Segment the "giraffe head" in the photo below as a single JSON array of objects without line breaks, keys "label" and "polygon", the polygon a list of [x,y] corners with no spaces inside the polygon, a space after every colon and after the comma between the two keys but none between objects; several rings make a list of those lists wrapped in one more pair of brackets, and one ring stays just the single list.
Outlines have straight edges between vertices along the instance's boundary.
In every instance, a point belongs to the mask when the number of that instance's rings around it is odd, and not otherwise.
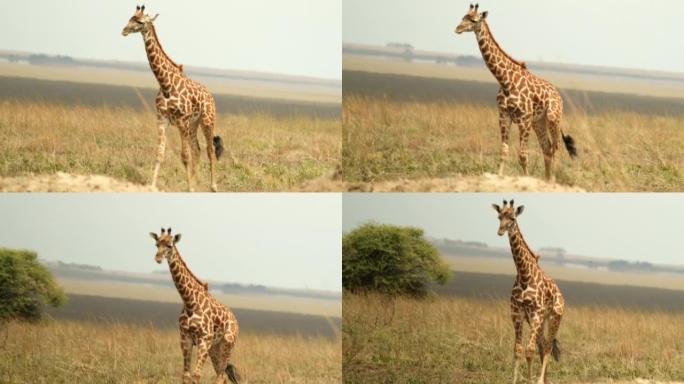
[{"label": "giraffe head", "polygon": [[171,228],[165,231],[163,227],[162,227],[160,236],[153,232],[150,232],[150,236],[155,240],[157,248],[157,252],[155,256],[155,261],[160,264],[164,259],[171,260],[175,255],[175,244],[179,242],[182,234],[177,234],[174,236],[171,235]]},{"label": "giraffe head", "polygon": [[522,214],[524,207],[522,205],[514,209],[514,200],[511,200],[509,206],[506,200],[503,200],[503,208],[496,204],[492,204],[492,207],[497,211],[500,224],[497,234],[502,237],[506,232],[510,230],[515,226],[516,222],[518,216]]},{"label": "giraffe head", "polygon": [[455,28],[455,33],[460,34],[464,32],[469,32],[478,30],[487,16],[488,12],[486,11],[478,13],[479,4],[470,4],[469,10],[465,16],[462,19],[461,23]]},{"label": "giraffe head", "polygon": [[144,14],[145,6],[137,6],[134,14],[129,20],[129,21],[122,31],[122,35],[126,36],[131,33],[135,33],[147,31],[148,28],[154,21],[160,15],[158,14],[153,17],[149,16],[151,15]]}]

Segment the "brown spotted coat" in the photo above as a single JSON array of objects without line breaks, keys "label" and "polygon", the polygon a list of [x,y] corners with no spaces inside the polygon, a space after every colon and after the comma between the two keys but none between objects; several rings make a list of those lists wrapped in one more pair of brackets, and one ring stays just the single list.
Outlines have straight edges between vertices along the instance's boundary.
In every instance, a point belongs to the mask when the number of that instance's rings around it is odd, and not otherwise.
[{"label": "brown spotted coat", "polygon": [[157,18],[144,14],[144,7],[138,7],[122,32],[123,36],[138,32],[142,34],[150,67],[160,86],[156,99],[158,142],[155,167],[151,185],[156,186],[160,166],[164,158],[166,143],[166,129],[170,123],[178,127],[181,137],[181,157],[186,171],[188,191],[194,191],[197,165],[200,157],[200,147],[198,139],[198,127],[201,127],[206,140],[207,152],[210,164],[211,190],[217,192],[216,177],[216,161],[223,149],[220,138],[215,135],[215,100],[206,87],[190,79],[183,71],[183,66],[175,63],[165,52],[160,44],[153,21]]},{"label": "brown spotted coat", "polygon": [[564,135],[560,126],[563,109],[563,100],[557,89],[549,82],[536,76],[529,71],[525,63],[515,60],[502,49],[494,38],[486,21],[487,12],[478,13],[478,6],[471,4],[469,10],[455,30],[458,33],[474,31],[484,62],[501,86],[497,94],[497,103],[499,115],[499,124],[502,143],[500,153],[499,174],[503,175],[504,163],[508,156],[509,129],[512,123],[518,125],[520,131],[519,160],[524,175],[528,175],[528,142],[531,129],[535,131],[544,155],[545,171],[546,179],[554,180],[555,156],[562,138],[570,155],[575,157],[576,151],[573,139],[568,135]]},{"label": "brown spotted coat", "polygon": [[[516,210],[512,199],[509,206],[505,200],[502,207],[492,203],[493,208],[497,211],[500,224],[498,235],[508,234],[511,251],[517,272],[516,278],[512,290],[510,306],[515,333],[514,358],[514,384],[517,380],[519,363],[524,354],[528,364],[528,380],[532,382],[532,360],[535,350],[539,348],[541,364],[542,364],[538,383],[542,384],[546,382],[546,373],[550,353],[558,360],[560,352],[558,348],[556,337],[564,310],[564,300],[559,288],[552,278],[547,275],[538,264],[539,256],[533,252],[524,239],[517,222],[517,217],[523,212],[524,206],[519,206]],[[529,342],[524,350],[522,342],[523,321],[527,322],[531,329]],[[545,325],[547,329],[545,336],[544,331]]]},{"label": "brown spotted coat", "polygon": [[[171,276],[183,302],[183,308],[179,317],[179,327],[184,364],[183,371],[184,382],[195,382],[199,383],[206,358],[210,357],[217,376],[217,383],[226,383],[229,378],[233,382],[237,382],[234,366],[231,362],[231,354],[237,338],[239,330],[237,319],[230,309],[213,297],[207,288],[207,283],[197,278],[187,266],[181,256],[176,245],[180,240],[180,233],[172,237],[170,228],[166,231],[162,228],[160,235],[150,233],[151,237],[155,240],[157,248],[156,261],[160,264],[165,258],[168,262]],[[191,357],[193,347],[197,347],[197,359],[195,368],[191,373]]]}]

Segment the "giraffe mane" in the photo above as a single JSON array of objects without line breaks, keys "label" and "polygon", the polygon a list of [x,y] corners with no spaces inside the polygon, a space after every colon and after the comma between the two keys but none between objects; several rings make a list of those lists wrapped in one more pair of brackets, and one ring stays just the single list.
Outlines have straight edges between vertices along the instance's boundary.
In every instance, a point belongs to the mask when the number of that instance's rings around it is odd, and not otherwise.
[{"label": "giraffe mane", "polygon": [[153,23],[149,22],[149,26],[160,50],[164,57],[174,66],[182,72],[183,70],[183,66],[182,64],[178,64],[172,59],[170,57],[166,52],[163,47],[160,41],[156,32],[156,29]]},{"label": "giraffe mane", "polygon": [[207,282],[200,279],[195,275],[185,262],[183,258],[181,256],[179,251],[175,245],[175,243],[173,246],[178,258],[185,269],[185,270],[189,272],[190,276],[199,284],[205,289],[208,290],[208,284]]},{"label": "giraffe mane", "polygon": [[517,65],[521,67],[523,69],[527,70],[527,66],[525,62],[523,61],[519,61],[515,59],[503,49],[495,38],[486,20],[481,21],[485,25],[487,33],[497,49],[507,58],[512,62]]},{"label": "giraffe mane", "polygon": [[518,227],[517,230],[521,240],[522,240],[522,244],[528,251],[537,262],[539,261],[539,255],[531,249],[524,236],[523,235],[517,222],[514,224]]}]

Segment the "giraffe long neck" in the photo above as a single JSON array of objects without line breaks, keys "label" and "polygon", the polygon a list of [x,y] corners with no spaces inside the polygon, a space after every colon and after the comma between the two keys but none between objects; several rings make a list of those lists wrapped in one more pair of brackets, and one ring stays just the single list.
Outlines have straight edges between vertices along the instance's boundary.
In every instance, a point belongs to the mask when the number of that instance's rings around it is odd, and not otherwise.
[{"label": "giraffe long neck", "polygon": [[148,59],[151,69],[163,91],[167,92],[172,86],[172,80],[174,76],[178,76],[182,74],[182,72],[179,65],[174,62],[166,53],[163,49],[159,41],[154,25],[150,23],[145,31],[142,32],[143,38]]},{"label": "giraffe long neck", "polygon": [[504,89],[510,89],[512,82],[513,72],[526,71],[526,67],[525,63],[515,60],[503,50],[495,39],[486,21],[483,21],[479,29],[475,31],[476,38],[482,55],[485,62],[490,71]]},{"label": "giraffe long neck", "polygon": [[174,255],[168,262],[173,281],[186,307],[193,307],[198,304],[196,294],[205,291],[206,287],[202,285],[185,263],[176,247],[174,245]]},{"label": "giraffe long neck", "polygon": [[517,223],[508,231],[508,233],[510,246],[518,276],[523,279],[527,279],[533,275],[535,268],[538,268],[537,259],[523,237]]}]

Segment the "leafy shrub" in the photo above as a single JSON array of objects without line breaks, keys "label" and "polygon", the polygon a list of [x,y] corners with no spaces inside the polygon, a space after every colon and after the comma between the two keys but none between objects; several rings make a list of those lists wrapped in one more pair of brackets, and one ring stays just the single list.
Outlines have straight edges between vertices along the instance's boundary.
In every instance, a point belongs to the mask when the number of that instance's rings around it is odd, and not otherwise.
[{"label": "leafy shrub", "polygon": [[440,257],[437,249],[424,238],[422,229],[413,227],[403,227],[383,224],[367,223],[346,234],[343,238],[343,288],[353,292],[375,291],[391,295],[405,294],[414,295],[424,295],[430,282],[444,284],[450,275],[449,267]]},{"label": "leafy shrub", "polygon": [[50,271],[44,266],[38,262],[36,253],[32,251],[0,248],[0,321],[16,318],[31,320],[41,319],[44,305],[59,306],[66,302],[66,298],[61,287],[57,285]]}]

